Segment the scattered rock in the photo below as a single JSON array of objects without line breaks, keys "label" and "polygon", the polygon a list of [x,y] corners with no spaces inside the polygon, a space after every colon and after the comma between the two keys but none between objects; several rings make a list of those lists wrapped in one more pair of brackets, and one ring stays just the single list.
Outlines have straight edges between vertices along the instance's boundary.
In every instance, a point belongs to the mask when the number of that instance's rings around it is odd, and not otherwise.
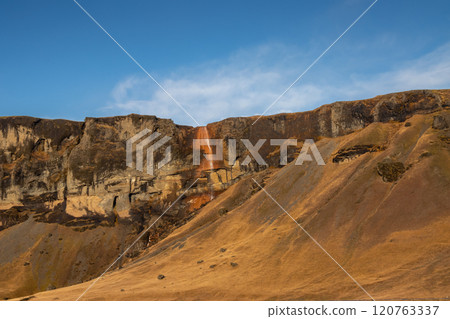
[{"label": "scattered rock", "polygon": [[432,128],[440,130],[448,128],[448,124],[446,120],[443,116],[439,115],[435,116],[434,115],[433,121]]},{"label": "scattered rock", "polygon": [[197,264],[200,264],[204,262],[203,260],[199,260],[198,262],[197,260]]},{"label": "scattered rock", "polygon": [[134,250],[134,251],[127,253],[126,256],[128,258],[135,258],[139,256],[140,252],[138,250]]},{"label": "scattered rock", "polygon": [[420,158],[430,157],[431,155],[431,153],[427,151],[426,151],[422,153],[421,153],[419,157]]},{"label": "scattered rock", "polygon": [[333,158],[333,163],[338,163],[350,160],[368,152],[376,152],[384,150],[386,148],[383,146],[371,144],[366,144],[368,145],[355,145],[351,147],[341,149],[337,152]]},{"label": "scattered rock", "polygon": [[409,122],[405,122],[405,126],[404,124],[405,127],[410,127],[411,125],[411,123]]},{"label": "scattered rock", "polygon": [[377,170],[378,174],[382,177],[383,181],[388,182],[393,182],[398,180],[406,170],[404,164],[401,162],[394,162],[390,160],[386,160],[388,161],[379,162],[377,165]]},{"label": "scattered rock", "polygon": [[122,292],[123,292],[126,290],[124,289],[119,290]]},{"label": "scattered rock", "polygon": [[165,276],[161,274],[160,275],[159,274],[157,278],[159,279],[157,280],[161,280],[165,278]]},{"label": "scattered rock", "polygon": [[239,265],[237,263],[233,262],[232,262],[229,264],[233,267],[237,267]]},{"label": "scattered rock", "polygon": [[220,251],[221,252],[223,253],[224,252],[228,249],[225,248],[221,248]]},{"label": "scattered rock", "polygon": [[32,295],[33,296],[30,296],[20,299],[20,301],[27,301],[36,297]]},{"label": "scattered rock", "polygon": [[29,266],[31,264],[28,262],[26,262],[22,265],[25,266]]},{"label": "scattered rock", "polygon": [[445,143],[448,144],[450,144],[450,137],[444,135],[440,135],[442,136],[439,136],[439,139]]},{"label": "scattered rock", "polygon": [[51,284],[47,287],[47,291],[54,290],[57,288],[53,285]]},{"label": "scattered rock", "polygon": [[212,269],[216,267],[216,265],[214,264],[213,264],[208,267]]},{"label": "scattered rock", "polygon": [[219,209],[218,212],[219,216],[223,216],[227,214],[228,213],[228,209],[227,209],[223,207]]}]

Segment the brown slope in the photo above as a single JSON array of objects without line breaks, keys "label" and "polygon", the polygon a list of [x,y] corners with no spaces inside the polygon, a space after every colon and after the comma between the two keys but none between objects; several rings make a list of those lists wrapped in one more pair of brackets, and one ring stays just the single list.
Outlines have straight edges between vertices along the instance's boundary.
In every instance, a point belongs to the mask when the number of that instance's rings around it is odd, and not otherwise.
[{"label": "brown slope", "polygon": [[[345,136],[321,139],[317,144],[328,165],[321,167],[309,162],[302,166],[289,165],[283,169],[255,174],[254,178],[265,186],[266,190],[376,299],[448,299],[450,277],[447,270],[450,265],[450,177],[449,130],[432,128],[434,115],[415,115],[409,120],[410,126],[398,122],[370,124],[365,128]],[[147,251],[144,256],[122,269],[109,273],[96,284],[83,298],[91,300],[199,300],[310,299],[314,300],[335,299],[370,299],[263,191],[258,191],[250,176],[230,188],[201,210],[196,218]],[[39,300],[74,300],[88,287],[88,283],[37,294],[35,298]],[[333,158],[341,158],[350,149],[367,149],[368,144],[374,152],[356,152],[339,162],[333,162]],[[439,114],[448,120],[450,112],[443,110]],[[231,209],[226,215],[219,215],[223,208]],[[158,274],[163,274],[166,278],[158,280]]]}]

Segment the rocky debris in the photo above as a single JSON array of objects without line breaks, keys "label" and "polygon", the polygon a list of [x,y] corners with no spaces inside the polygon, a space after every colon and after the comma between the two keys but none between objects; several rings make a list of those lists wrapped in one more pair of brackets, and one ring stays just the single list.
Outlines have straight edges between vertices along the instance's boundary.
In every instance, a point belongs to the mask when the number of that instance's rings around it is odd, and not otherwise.
[{"label": "rocky debris", "polygon": [[[174,216],[166,215],[159,221],[157,225],[149,229],[147,233],[147,245],[150,246],[155,244],[161,240],[167,237],[172,231],[185,224],[190,220],[195,217],[198,211],[195,211],[189,214],[185,214],[182,211]],[[174,205],[171,209],[175,210],[180,209],[180,210],[184,207],[188,208],[183,205]],[[184,244],[179,244],[178,247],[180,249],[184,247]]]},{"label": "rocky debris", "polygon": [[382,177],[383,181],[388,182],[394,182],[398,180],[403,174],[406,170],[405,165],[401,162],[395,162],[389,159],[384,161],[377,164],[377,170],[378,174]]},{"label": "rocky debris", "polygon": [[448,136],[442,135],[438,137],[441,141],[447,144],[450,144],[450,137]]},{"label": "rocky debris", "polygon": [[224,207],[223,207],[219,209],[218,212],[219,216],[224,216],[228,213],[228,209]]},{"label": "rocky debris", "polygon": [[197,261],[197,264],[200,264],[204,262],[204,260],[201,260]]},{"label": "rocky debris", "polygon": [[436,129],[441,130],[445,129],[449,127],[447,122],[444,116],[440,115],[436,115],[438,116],[434,116],[432,126],[432,128]]},{"label": "rocky debris", "polygon": [[47,287],[47,291],[54,290],[57,288],[53,285],[51,284]]},{"label": "rocky debris", "polygon": [[125,254],[125,257],[133,259],[134,258],[138,257],[140,255],[140,251],[138,250],[134,250],[130,252],[127,252],[126,256]]},{"label": "rocky debris", "polygon": [[28,262],[26,262],[22,265],[25,266],[29,266],[31,264]]},{"label": "rocky debris", "polygon": [[225,248],[221,248],[220,251],[220,252],[224,253],[222,252],[226,252],[227,249]]},{"label": "rocky debris", "polygon": [[21,223],[27,220],[28,219],[28,215],[30,211],[27,207],[21,206],[14,206],[10,208],[5,210],[0,210],[0,231]]},{"label": "rocky debris", "polygon": [[36,298],[36,297],[32,295],[33,296],[30,296],[20,299],[20,301],[28,301],[34,298]]},{"label": "rocky debris", "polygon": [[83,232],[90,229],[93,229],[99,226],[110,227],[114,226],[115,222],[114,215],[110,214],[104,215],[94,212],[90,212],[89,215],[76,217],[67,213],[66,208],[66,202],[56,204],[51,211],[43,205],[34,206],[38,208],[33,215],[34,220],[38,222],[47,223],[55,223],[69,227],[71,227],[74,231]]},{"label": "rocky debris", "polygon": [[213,264],[208,267],[212,269],[216,267],[216,264]]},{"label": "rocky debris", "polygon": [[432,154],[428,151],[424,151],[426,152],[422,152],[419,157],[419,158],[423,158],[430,157]]},{"label": "rocky debris", "polygon": [[371,144],[367,144],[369,145],[356,145],[354,146],[341,149],[334,155],[333,159],[333,163],[338,163],[346,161],[348,161],[368,152],[378,152],[383,150],[386,148],[383,146]]},{"label": "rocky debris", "polygon": [[237,267],[239,265],[237,263],[233,262],[232,262],[229,264],[233,267]]},{"label": "rocky debris", "polygon": [[165,277],[165,276],[161,274],[159,275],[158,275],[157,279],[160,280],[164,279]]},{"label": "rocky debris", "polygon": [[405,127],[410,127],[412,125],[411,122],[405,122],[405,126],[404,124]]}]

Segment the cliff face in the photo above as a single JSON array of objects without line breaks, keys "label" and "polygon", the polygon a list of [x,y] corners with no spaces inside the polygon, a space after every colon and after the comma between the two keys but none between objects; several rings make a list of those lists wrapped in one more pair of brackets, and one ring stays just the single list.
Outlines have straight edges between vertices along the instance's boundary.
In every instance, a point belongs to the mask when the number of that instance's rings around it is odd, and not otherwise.
[{"label": "cliff face", "polygon": [[[0,137],[1,197],[3,205],[15,205],[27,203],[44,203],[50,201],[70,200],[73,196],[102,196],[103,200],[97,208],[102,213],[112,212],[114,199],[117,206],[129,209],[128,201],[140,194],[160,193],[167,188],[167,175],[176,185],[177,190],[182,189],[196,175],[192,160],[192,139],[198,136],[198,128],[176,125],[172,121],[149,116],[133,115],[107,118],[87,118],[84,123],[61,120],[47,120],[24,117],[12,117],[0,118]],[[249,139],[253,144],[259,139],[295,138],[300,141],[308,138],[337,137],[361,129],[374,122],[402,121],[414,114],[435,111],[449,105],[449,91],[415,91],[385,95],[362,101],[341,102],[325,105],[313,111],[263,117],[252,125],[256,117],[246,118],[231,118],[206,126],[211,138],[224,139],[226,152],[228,139]],[[172,160],[164,170],[156,171],[155,178],[126,167],[125,141],[144,129],[171,137]],[[264,158],[268,158],[274,147],[266,142],[260,151]],[[238,160],[243,158],[247,153],[245,146],[237,141]],[[221,163],[216,169],[230,169],[225,163]],[[249,170],[256,169],[253,162]]]},{"label": "cliff face", "polygon": [[[8,247],[0,256],[0,271],[7,263],[16,263],[27,280],[23,285],[13,286],[3,285],[0,296],[11,297],[84,281],[98,275],[124,248],[131,239],[151,223],[199,177],[198,181],[150,231],[127,257],[131,259],[137,256],[140,250],[154,244],[191,219],[203,205],[247,175],[279,165],[279,149],[269,144],[269,139],[293,138],[299,140],[299,146],[289,149],[289,162],[295,158],[304,139],[311,138],[315,140],[340,137],[362,129],[375,122],[402,122],[414,115],[441,111],[450,105],[450,90],[425,90],[390,94],[366,100],[328,104],[309,112],[264,116],[252,125],[257,117],[228,119],[207,125],[206,131],[210,138],[224,140],[225,159],[209,167],[193,165],[193,139],[204,135],[203,129],[176,125],[172,121],[149,116],[133,115],[104,118],[88,118],[83,122],[60,120],[48,120],[25,117],[0,117],[0,170],[1,190],[0,213],[0,244],[7,243]],[[170,137],[172,160],[152,176],[126,166],[126,140],[145,129]],[[269,166],[259,165],[253,160],[247,167],[239,165],[249,153],[240,139],[249,139],[253,145],[260,139],[267,139],[259,152]],[[337,162],[366,152],[379,151],[379,144],[343,150],[335,158]],[[231,138],[237,140],[237,162],[233,165],[228,162],[228,142]],[[29,239],[21,243],[21,249],[15,249],[14,240],[21,236],[19,230],[30,233]],[[14,279],[5,270],[0,277],[0,282]],[[56,268],[66,266],[70,268],[57,275],[52,275]],[[155,154],[157,162],[164,155],[162,149]],[[102,244],[107,236],[111,245],[107,247]],[[70,249],[70,256],[60,257]]]}]

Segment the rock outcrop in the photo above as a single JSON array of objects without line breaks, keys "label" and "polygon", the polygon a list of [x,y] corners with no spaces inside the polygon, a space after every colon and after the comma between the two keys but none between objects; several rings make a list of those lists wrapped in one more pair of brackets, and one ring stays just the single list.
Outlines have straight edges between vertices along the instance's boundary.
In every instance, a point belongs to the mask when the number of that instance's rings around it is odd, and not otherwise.
[{"label": "rock outcrop", "polygon": [[[247,175],[273,167],[279,167],[279,147],[270,145],[269,139],[289,138],[298,140],[298,146],[289,148],[288,161],[294,160],[305,139],[335,138],[360,130],[373,123],[402,122],[414,115],[440,111],[450,106],[450,90],[423,90],[389,94],[366,100],[328,104],[307,112],[264,116],[253,125],[257,117],[227,119],[207,125],[206,132],[211,139],[224,140],[224,159],[211,166],[193,165],[193,139],[204,135],[203,128],[176,125],[170,120],[136,114],[104,118],[88,118],[83,122],[38,119],[27,117],[0,117],[0,178],[1,182],[0,221],[0,243],[9,230],[20,225],[31,231],[42,223],[62,231],[61,242],[70,241],[71,233],[78,242],[72,249],[81,249],[84,234],[93,241],[94,232],[114,234],[113,246],[100,261],[94,261],[87,255],[80,259],[80,267],[85,265],[82,271],[66,273],[60,278],[39,283],[36,277],[33,285],[0,293],[8,297],[66,285],[90,279],[101,271],[102,266],[112,260],[135,235],[157,220],[155,227],[145,236],[135,250],[128,253],[129,258],[135,258],[141,249],[151,246],[194,217],[197,211],[216,196]],[[152,176],[126,166],[126,141],[145,129],[171,138],[166,145],[171,147],[172,160]],[[344,162],[368,152],[384,151],[384,145],[372,144],[360,144],[347,147],[335,153],[332,162]],[[252,161],[246,166],[240,164],[250,154],[241,139],[248,139],[253,145],[262,138],[267,140],[259,151],[267,166]],[[236,161],[232,163],[227,150],[231,139],[236,139]],[[0,256],[0,266],[14,258],[26,258],[22,250],[11,257]],[[433,125],[437,129],[446,129],[446,118],[436,118]],[[33,242],[25,243],[30,255],[40,254]],[[156,163],[164,157],[164,147],[156,151]],[[181,199],[169,210],[165,211],[180,195]],[[385,179],[393,182],[401,175]],[[383,165],[378,169],[384,173],[387,168]],[[197,184],[189,187],[198,178]],[[38,231],[51,231],[47,228]],[[63,250],[53,253],[62,254]]]}]

